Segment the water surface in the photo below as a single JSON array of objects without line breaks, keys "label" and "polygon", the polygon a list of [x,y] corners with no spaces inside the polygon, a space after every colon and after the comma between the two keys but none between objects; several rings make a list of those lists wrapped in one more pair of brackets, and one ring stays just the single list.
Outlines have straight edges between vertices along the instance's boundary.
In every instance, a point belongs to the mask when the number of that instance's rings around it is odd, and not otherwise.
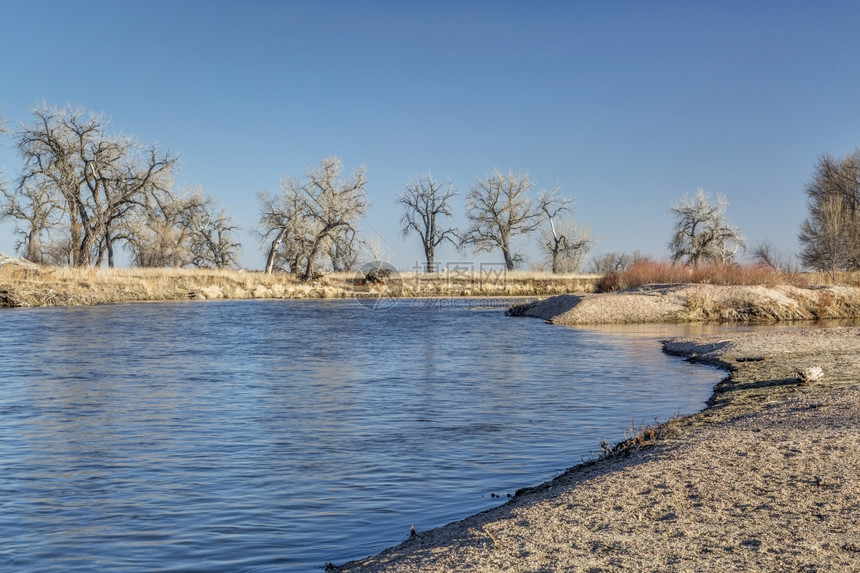
[{"label": "water surface", "polygon": [[600,440],[619,441],[633,419],[648,421],[700,410],[722,373],[661,354],[658,338],[689,333],[690,328],[637,332],[553,327],[538,320],[505,318],[500,309],[480,309],[461,300],[454,309],[406,301],[384,311],[371,311],[353,301],[228,301],[224,302],[123,304],[84,308],[6,309],[0,320],[0,571],[305,571],[366,556],[405,539],[411,526],[423,531],[501,503],[515,489],[544,482],[599,449]]}]

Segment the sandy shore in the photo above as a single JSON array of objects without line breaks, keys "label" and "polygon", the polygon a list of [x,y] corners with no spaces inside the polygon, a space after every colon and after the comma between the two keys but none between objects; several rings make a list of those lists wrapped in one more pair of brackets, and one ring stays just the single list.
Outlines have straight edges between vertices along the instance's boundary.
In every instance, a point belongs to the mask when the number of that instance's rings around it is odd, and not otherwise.
[{"label": "sandy shore", "polygon": [[737,286],[694,284],[673,284],[669,285],[649,285],[620,292],[596,294],[564,294],[531,303],[514,306],[509,311],[510,315],[537,317],[560,325],[701,322],[771,322],[860,317],[860,287],[832,286],[812,288],[801,288],[790,285],[754,285]]},{"label": "sandy shore", "polygon": [[[599,460],[577,466],[551,482],[520,492],[505,505],[434,530],[422,532],[379,555],[335,569],[344,572],[656,571],[860,571],[860,348],[860,328],[791,328],[665,342],[665,351],[722,367],[731,373],[716,389],[708,410],[665,425],[661,433],[669,435],[639,447],[630,444]],[[816,382],[800,382],[797,371],[820,366],[824,376]]]}]

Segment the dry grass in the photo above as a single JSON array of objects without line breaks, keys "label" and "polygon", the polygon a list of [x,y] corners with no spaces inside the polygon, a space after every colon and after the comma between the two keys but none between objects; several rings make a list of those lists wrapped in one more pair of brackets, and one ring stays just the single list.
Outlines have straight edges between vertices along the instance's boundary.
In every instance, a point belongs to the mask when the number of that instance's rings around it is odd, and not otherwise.
[{"label": "dry grass", "polygon": [[727,296],[703,286],[692,290],[684,303],[684,307],[677,317],[682,322],[767,322],[771,323],[787,321],[853,319],[860,317],[860,295],[855,287],[827,287],[811,288],[775,287],[762,292],[739,290],[736,294]]},{"label": "dry grass", "polygon": [[780,272],[769,267],[760,265],[742,265],[712,264],[695,267],[673,264],[667,261],[642,260],[635,263],[624,271],[608,273],[599,280],[596,287],[597,292],[613,292],[650,284],[675,284],[684,283],[726,285],[756,285],[773,286],[787,284],[801,287],[813,284],[823,284],[823,275],[813,274]]},{"label": "dry grass", "polygon": [[628,454],[634,451],[655,444],[658,440],[667,439],[677,434],[681,418],[680,415],[675,415],[662,424],[656,418],[650,426],[641,421],[637,428],[635,417],[633,418],[631,427],[627,432],[624,440],[613,445],[605,441],[600,444],[602,457],[621,453]]},{"label": "dry grass", "polygon": [[366,297],[545,296],[568,292],[591,292],[596,279],[594,275],[553,275],[545,273],[470,271],[437,273],[430,275],[407,273],[373,285],[361,284],[353,273],[328,274],[310,283],[301,283],[293,275],[230,270],[202,269],[122,269],[43,267],[33,270],[8,264],[0,266],[0,306],[38,306],[83,305],[128,301],[160,301],[202,299],[301,299],[308,298],[321,299]]}]

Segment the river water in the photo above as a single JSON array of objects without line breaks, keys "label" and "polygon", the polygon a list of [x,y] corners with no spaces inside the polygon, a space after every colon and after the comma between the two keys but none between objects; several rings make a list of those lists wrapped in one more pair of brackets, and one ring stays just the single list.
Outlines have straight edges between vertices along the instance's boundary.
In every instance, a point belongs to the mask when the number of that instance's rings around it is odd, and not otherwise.
[{"label": "river water", "polygon": [[546,325],[540,320],[504,317],[500,303],[486,309],[475,301],[404,301],[390,308],[371,310],[353,301],[244,301],[126,304],[79,308],[7,309],[0,312],[0,571],[308,571],[372,554],[407,537],[411,526],[424,531],[499,504],[521,487],[535,485],[594,454],[602,440],[619,441],[635,416],[637,423],[700,410],[722,372],[661,354],[659,338],[700,332],[693,327],[634,329],[577,329]]}]

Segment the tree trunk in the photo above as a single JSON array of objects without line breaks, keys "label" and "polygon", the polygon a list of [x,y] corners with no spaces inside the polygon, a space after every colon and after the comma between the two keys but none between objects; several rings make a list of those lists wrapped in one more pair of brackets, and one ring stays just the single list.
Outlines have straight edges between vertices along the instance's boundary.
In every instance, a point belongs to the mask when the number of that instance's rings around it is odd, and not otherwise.
[{"label": "tree trunk", "polygon": [[275,259],[277,252],[285,237],[287,232],[286,228],[282,228],[272,243],[268,254],[265,269],[265,274],[272,274],[274,267]]},{"label": "tree trunk", "polygon": [[315,240],[314,244],[311,250],[308,255],[305,267],[305,271],[300,279],[303,283],[310,281],[313,275],[314,265],[318,249],[319,240]]},{"label": "tree trunk", "polygon": [[506,270],[511,272],[514,268],[514,262],[512,258],[508,248],[504,248],[502,249],[505,261]]},{"label": "tree trunk", "polygon": [[95,244],[94,238],[91,233],[85,231],[83,238],[78,246],[76,258],[77,260],[76,266],[83,267],[90,266],[93,261],[92,255]]},{"label": "tree trunk", "polygon": [[108,268],[114,268],[114,252],[112,243],[112,239],[110,236],[110,232],[106,231],[104,235],[105,243],[107,251],[108,259]]},{"label": "tree trunk", "polygon": [[426,260],[425,273],[433,273],[435,270],[435,264],[434,260],[435,256],[433,248],[425,249],[425,256]]},{"label": "tree trunk", "polygon": [[31,233],[27,239],[27,250],[26,259],[32,262],[41,264],[41,247],[37,238]]},{"label": "tree trunk", "polygon": [[79,247],[81,243],[81,225],[74,210],[70,210],[70,236],[72,255],[72,265],[76,267],[83,266],[86,264],[80,260]]}]

